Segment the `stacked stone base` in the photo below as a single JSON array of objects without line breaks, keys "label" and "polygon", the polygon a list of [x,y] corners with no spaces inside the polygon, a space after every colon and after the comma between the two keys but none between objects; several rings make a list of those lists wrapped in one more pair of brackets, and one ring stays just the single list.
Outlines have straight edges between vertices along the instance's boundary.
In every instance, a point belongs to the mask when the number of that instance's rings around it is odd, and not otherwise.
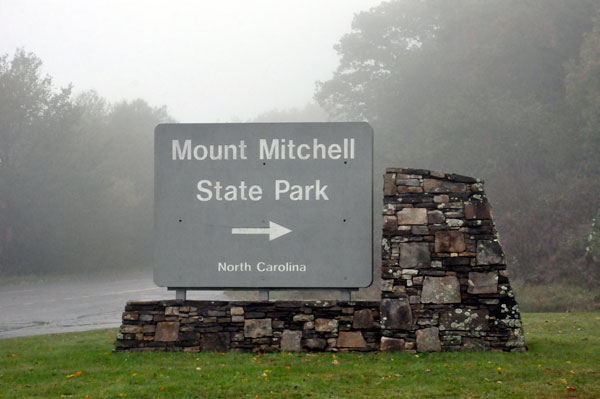
[{"label": "stacked stone base", "polygon": [[[476,329],[471,323],[453,330],[453,317],[439,321],[437,326],[420,325],[419,320],[413,318],[410,306],[407,301],[400,299],[384,299],[380,301],[263,301],[259,302],[193,301],[170,300],[158,301],[128,302],[123,317],[123,321],[116,343],[116,350],[140,352],[155,351],[212,352],[270,352],[278,350],[288,352],[326,351],[335,352],[360,351],[417,352],[465,349],[470,350],[523,350],[523,345],[515,345],[512,330],[493,328],[488,319],[483,322],[479,319]],[[461,311],[461,317],[471,321],[477,312],[471,313],[467,310],[466,315]]]}]

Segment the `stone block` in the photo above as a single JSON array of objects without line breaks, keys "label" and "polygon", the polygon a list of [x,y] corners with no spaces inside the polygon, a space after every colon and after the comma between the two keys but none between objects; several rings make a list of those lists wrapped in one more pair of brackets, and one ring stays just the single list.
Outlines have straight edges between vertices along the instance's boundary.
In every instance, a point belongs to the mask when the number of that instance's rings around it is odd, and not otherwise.
[{"label": "stone block", "polygon": [[460,284],[458,278],[454,276],[436,277],[426,276],[423,282],[423,286],[421,296],[421,303],[428,303],[443,304],[450,303],[461,303]]},{"label": "stone block", "polygon": [[423,225],[416,225],[411,227],[411,234],[414,235],[429,235],[430,233],[429,229],[427,226]]},{"label": "stone block", "polygon": [[391,279],[382,279],[381,282],[381,290],[385,292],[391,292],[393,289],[393,285],[394,281]]},{"label": "stone block", "polygon": [[397,178],[395,183],[399,186],[419,187],[420,183],[419,179],[411,178]]},{"label": "stone block", "polygon": [[178,322],[160,322],[157,323],[154,341],[159,342],[173,342],[178,339],[180,323]]},{"label": "stone block", "polygon": [[451,193],[464,192],[466,189],[466,185],[462,183],[456,182],[451,182],[435,179],[425,179],[423,185],[426,193]]},{"label": "stone block", "polygon": [[411,308],[408,299],[405,295],[394,299],[390,298],[383,298],[380,303],[381,322],[384,329],[391,329],[408,330],[411,328],[413,319]]},{"label": "stone block", "polygon": [[433,199],[434,203],[448,203],[449,201],[449,196],[445,194],[440,194],[442,195],[435,195]]},{"label": "stone block", "polygon": [[179,314],[179,307],[165,307],[165,313],[164,311],[165,316],[178,316]]},{"label": "stone block", "polygon": [[468,293],[473,294],[493,294],[497,293],[498,289],[498,275],[496,271],[492,272],[483,273],[477,272],[469,272],[468,289]]},{"label": "stone block", "polygon": [[396,175],[392,173],[386,173],[384,176],[384,196],[392,196],[396,195],[396,185],[395,183]]},{"label": "stone block", "polygon": [[310,350],[323,350],[327,346],[327,342],[325,339],[321,338],[310,338],[303,341],[303,346]]},{"label": "stone block", "polygon": [[404,350],[405,342],[403,339],[392,338],[388,337],[381,337],[380,346],[380,351],[389,352],[400,352]]},{"label": "stone block", "polygon": [[301,352],[302,350],[301,339],[302,341],[302,331],[290,330],[284,330],[284,331],[281,337],[281,352]]},{"label": "stone block", "polygon": [[461,308],[446,311],[441,314],[439,325],[440,325],[440,329],[447,330],[470,331],[484,331],[488,329],[488,318],[489,312],[486,310],[478,310]]},{"label": "stone block", "polygon": [[134,321],[138,320],[139,316],[139,312],[135,311],[130,311],[132,312],[123,312],[122,316],[122,320],[133,321]]},{"label": "stone block", "polygon": [[444,213],[438,210],[433,211],[428,212],[428,223],[431,224],[440,224],[444,222],[445,218]]},{"label": "stone block", "polygon": [[429,267],[431,262],[429,244],[427,243],[413,242],[411,243],[400,243],[399,246],[400,250],[399,265],[404,268],[414,268]]},{"label": "stone block", "polygon": [[464,211],[465,213],[465,218],[470,219],[491,219],[491,208],[488,202],[485,203],[477,202],[475,203],[466,203]]},{"label": "stone block", "polygon": [[398,225],[423,225],[427,224],[427,209],[423,208],[405,208],[397,213],[397,221]]},{"label": "stone block", "polygon": [[452,228],[455,227],[459,227],[463,226],[464,222],[462,219],[447,219],[446,222],[447,225]]},{"label": "stone block", "polygon": [[151,314],[143,314],[139,315],[139,320],[143,322],[150,322],[154,320],[154,316]]},{"label": "stone block", "polygon": [[352,327],[354,329],[370,329],[374,327],[374,320],[372,312],[370,309],[364,309],[354,312],[354,315]]},{"label": "stone block", "polygon": [[418,352],[441,352],[441,343],[439,337],[439,328],[435,327],[421,329],[416,331],[416,344]]},{"label": "stone block", "polygon": [[315,331],[320,332],[333,332],[337,331],[339,323],[338,320],[333,319],[329,319],[320,318],[316,319],[314,324],[315,328]]},{"label": "stone block", "polygon": [[466,245],[464,237],[464,233],[457,231],[438,231],[435,235],[435,246],[434,248],[436,253],[457,253],[465,251]]},{"label": "stone block", "polygon": [[244,315],[244,311],[243,307],[231,307],[230,311],[230,315],[233,316],[240,316]]},{"label": "stone block", "polygon": [[449,180],[457,182],[469,183],[470,184],[476,183],[479,181],[478,180],[472,177],[456,174],[448,174],[447,177]]},{"label": "stone block", "polygon": [[268,337],[272,336],[272,320],[267,318],[268,319],[252,319],[244,321],[244,336],[247,338],[253,338]]},{"label": "stone block", "polygon": [[201,345],[202,351],[207,352],[228,352],[230,348],[230,333],[226,332],[221,332],[217,333],[205,333],[201,335]]},{"label": "stone block", "polygon": [[142,325],[142,333],[146,334],[150,334],[155,332],[156,328],[156,325],[152,324]]},{"label": "stone block", "polygon": [[315,326],[315,325],[314,321],[308,321],[303,324],[303,329],[306,330],[314,330]]},{"label": "stone block", "polygon": [[478,241],[476,253],[477,265],[504,264],[504,259],[502,247],[498,241],[486,240]]},{"label": "stone block", "polygon": [[142,327],[138,325],[122,324],[120,330],[121,333],[130,334],[134,334],[139,333],[142,331]]},{"label": "stone block", "polygon": [[363,349],[367,347],[366,341],[364,339],[361,332],[357,331],[356,332],[348,331],[340,331],[337,341],[337,347],[342,348],[346,348]]},{"label": "stone block", "polygon": [[420,187],[402,186],[398,186],[397,189],[398,194],[413,193],[422,193],[423,191],[424,190]]},{"label": "stone block", "polygon": [[390,233],[394,233],[398,231],[398,227],[397,220],[396,216],[386,216],[388,215],[384,216],[383,228],[384,232]]},{"label": "stone block", "polygon": [[296,322],[302,322],[313,321],[314,319],[314,315],[312,314],[298,314],[293,316],[293,321]]},{"label": "stone block", "polygon": [[238,342],[243,341],[245,337],[244,336],[243,332],[234,332],[231,337],[231,341]]},{"label": "stone block", "polygon": [[219,310],[208,309],[206,312],[207,316],[212,317],[223,317],[227,315],[226,312],[227,311]]}]

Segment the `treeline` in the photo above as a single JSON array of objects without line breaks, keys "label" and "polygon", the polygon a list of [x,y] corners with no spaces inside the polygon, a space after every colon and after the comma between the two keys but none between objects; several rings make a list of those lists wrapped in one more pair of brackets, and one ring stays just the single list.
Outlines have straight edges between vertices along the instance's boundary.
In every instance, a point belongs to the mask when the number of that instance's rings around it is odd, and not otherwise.
[{"label": "treeline", "polygon": [[[495,0],[399,0],[384,3],[355,17],[351,31],[336,45],[341,61],[331,80],[318,83],[315,98],[332,120],[368,120],[376,130],[376,166],[380,172],[387,166],[436,169],[484,178],[513,276],[529,284],[553,283],[598,286],[600,279],[600,18],[597,0],[499,1]],[[150,266],[152,239],[152,132],[156,124],[171,119],[164,108],[154,108],[141,100],[110,104],[93,92],[73,96],[70,88],[55,88],[50,78],[41,75],[41,62],[35,55],[21,51],[0,58],[0,275]],[[298,110],[269,112],[257,117],[257,121],[319,120],[326,117],[318,107],[311,106]]]},{"label": "treeline", "polygon": [[110,104],[93,91],[73,96],[70,87],[57,89],[50,78],[41,74],[41,60],[32,54],[19,49],[12,58],[7,55],[0,58],[0,275],[60,272],[70,273],[123,268],[135,269],[150,266],[152,240],[153,156],[153,129],[157,123],[171,120],[164,108],[153,108],[142,100]]},{"label": "treeline", "polygon": [[556,282],[597,287],[600,280],[600,266],[598,224],[593,222],[600,209],[600,17],[597,0],[500,1],[496,0],[419,1],[398,0],[385,3],[355,16],[351,32],[342,38],[336,48],[340,56],[340,63],[332,79],[317,85],[316,100],[336,120],[368,120],[375,128],[378,166],[398,166],[449,171],[483,178],[492,201],[500,235],[508,254],[512,272],[522,281],[533,284]]}]

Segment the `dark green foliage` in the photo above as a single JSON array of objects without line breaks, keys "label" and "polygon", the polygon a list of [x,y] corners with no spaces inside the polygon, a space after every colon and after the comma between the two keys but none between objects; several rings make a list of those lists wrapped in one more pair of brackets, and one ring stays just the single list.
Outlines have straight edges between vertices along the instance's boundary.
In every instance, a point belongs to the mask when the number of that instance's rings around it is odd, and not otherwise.
[{"label": "dark green foliage", "polygon": [[368,120],[375,128],[379,168],[397,166],[444,170],[484,178],[503,243],[517,278],[533,283],[568,280],[593,285],[598,283],[600,265],[584,255],[593,217],[599,208],[600,188],[600,144],[600,44],[598,21],[594,19],[596,2],[588,0],[508,1],[482,1],[399,0],[385,3],[355,17],[352,30],[336,46],[342,60],[332,79],[318,84],[315,99],[337,120]]}]

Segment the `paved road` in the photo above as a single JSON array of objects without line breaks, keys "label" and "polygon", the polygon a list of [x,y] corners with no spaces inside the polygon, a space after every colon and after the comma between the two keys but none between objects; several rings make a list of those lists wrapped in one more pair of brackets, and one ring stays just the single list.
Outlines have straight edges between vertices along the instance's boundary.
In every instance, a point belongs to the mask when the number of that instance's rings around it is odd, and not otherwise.
[{"label": "paved road", "polygon": [[[141,274],[131,275],[125,278],[106,278],[97,280],[61,281],[45,283],[39,282],[14,286],[0,287],[0,338],[12,337],[116,327],[120,325],[120,317],[128,300],[174,299],[175,293],[164,288],[157,287],[152,280],[152,272]],[[190,292],[187,299],[211,299],[218,300],[227,299],[222,292]]]}]

